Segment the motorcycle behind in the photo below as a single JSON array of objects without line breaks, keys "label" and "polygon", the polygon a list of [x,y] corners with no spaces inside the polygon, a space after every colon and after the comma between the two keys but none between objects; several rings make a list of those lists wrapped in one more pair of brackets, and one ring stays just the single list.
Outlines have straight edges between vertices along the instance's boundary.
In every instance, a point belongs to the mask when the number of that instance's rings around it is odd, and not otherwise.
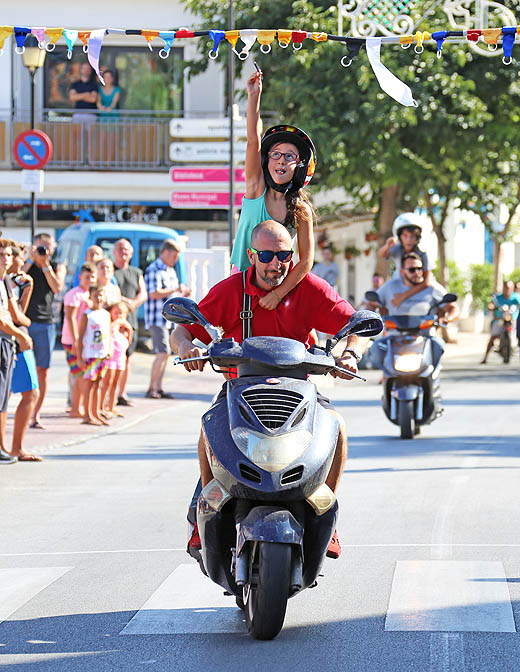
[{"label": "motorcycle behind", "polygon": [[272,639],[280,632],[284,622],[288,598],[315,584],[336,524],[338,505],[335,495],[325,483],[334,455],[339,427],[333,415],[320,405],[315,384],[308,380],[308,374],[322,375],[339,370],[330,351],[339,340],[351,333],[369,337],[383,329],[381,318],[371,311],[356,311],[343,329],[322,348],[315,346],[308,351],[301,342],[279,337],[249,337],[239,344],[232,338],[221,338],[217,329],[208,323],[194,302],[185,298],[173,298],[164,303],[163,314],[166,319],[179,324],[200,323],[213,338],[202,360],[208,360],[214,369],[236,367],[238,377],[227,381],[225,398],[217,399],[201,420],[209,447],[208,457],[214,478],[203,488],[198,500],[197,519],[202,548],[203,571],[215,582],[236,598],[237,605],[244,610],[249,634],[258,639]]},{"label": "motorcycle behind", "polygon": [[[439,326],[435,313],[442,305],[456,301],[458,296],[450,293],[431,305],[430,314],[425,316],[407,315],[385,316],[385,326],[389,333],[385,336],[375,341],[371,350],[371,360],[383,373],[383,384],[382,403],[384,412],[390,421],[400,427],[400,438],[410,439],[419,434],[421,425],[429,424],[441,415],[443,411],[440,384],[441,359],[444,349],[443,341],[432,336],[430,332],[433,327]],[[370,291],[365,294],[366,299],[380,304],[377,292]]]},{"label": "motorcycle behind", "polygon": [[500,313],[500,317],[498,319],[498,326],[499,344],[497,352],[502,357],[505,364],[509,363],[511,358],[512,349],[513,317],[515,311],[515,307],[511,305],[499,305],[495,300],[494,296],[490,305],[491,309]]}]

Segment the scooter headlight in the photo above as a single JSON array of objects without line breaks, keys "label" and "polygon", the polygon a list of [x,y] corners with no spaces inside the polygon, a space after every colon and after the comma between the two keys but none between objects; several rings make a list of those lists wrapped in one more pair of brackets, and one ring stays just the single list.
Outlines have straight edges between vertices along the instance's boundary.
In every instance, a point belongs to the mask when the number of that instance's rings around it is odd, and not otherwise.
[{"label": "scooter headlight", "polygon": [[308,448],[312,440],[312,435],[307,430],[298,430],[281,435],[273,436],[267,436],[239,427],[232,430],[233,440],[242,453],[258,466],[266,471],[273,472],[279,471],[298,459]]},{"label": "scooter headlight", "polygon": [[395,370],[403,372],[413,372],[418,370],[421,366],[422,360],[422,355],[420,354],[408,353],[400,355],[395,358],[394,366]]}]

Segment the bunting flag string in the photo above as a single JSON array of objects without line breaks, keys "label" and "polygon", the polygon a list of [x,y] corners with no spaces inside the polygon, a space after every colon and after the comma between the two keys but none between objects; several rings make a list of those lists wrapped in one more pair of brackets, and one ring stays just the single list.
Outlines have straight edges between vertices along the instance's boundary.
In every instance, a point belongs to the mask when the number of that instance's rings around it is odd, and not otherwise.
[{"label": "bunting flag string", "polygon": [[[89,61],[100,81],[104,84],[100,68],[100,55],[104,37],[111,34],[132,36],[137,35],[144,37],[149,48],[153,52],[152,42],[156,37],[165,43],[158,53],[160,58],[167,59],[175,40],[208,37],[213,43],[208,55],[211,60],[217,60],[221,43],[228,42],[233,52],[241,60],[247,59],[257,41],[263,54],[269,54],[276,39],[280,48],[285,49],[292,45],[294,52],[303,48],[305,39],[317,42],[343,42],[348,52],[340,60],[342,66],[349,67],[362,48],[366,49],[371,67],[383,91],[404,106],[417,106],[410,89],[381,63],[381,47],[388,44],[395,44],[407,49],[414,44],[415,53],[422,54],[426,43],[435,42],[437,50],[437,57],[441,58],[444,45],[451,42],[465,42],[475,44],[482,40],[490,51],[496,51],[501,44],[503,53],[502,62],[507,66],[513,63],[513,49],[520,27],[514,26],[453,31],[445,30],[434,32],[418,31],[414,34],[371,38],[340,36],[317,31],[278,29],[191,30],[185,27],[173,30],[107,28],[90,30],[80,30],[61,28],[10,26],[0,26],[0,56],[4,49],[6,40],[12,36],[15,43],[15,52],[20,55],[24,52],[27,35],[34,35],[40,48],[52,52],[62,36],[67,47],[67,57],[71,59],[76,41],[80,41]],[[242,46],[236,47],[239,40]]]}]

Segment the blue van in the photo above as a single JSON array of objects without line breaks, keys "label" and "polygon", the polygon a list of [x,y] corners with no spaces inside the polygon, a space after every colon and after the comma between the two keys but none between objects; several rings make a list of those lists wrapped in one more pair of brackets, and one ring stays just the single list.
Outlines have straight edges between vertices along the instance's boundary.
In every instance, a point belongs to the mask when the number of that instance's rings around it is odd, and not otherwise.
[{"label": "blue van", "polygon": [[[70,225],[59,237],[55,259],[59,263],[63,263],[67,269],[65,284],[65,290],[70,289],[73,279],[84,260],[86,251],[91,245],[99,245],[104,251],[106,256],[113,259],[112,251],[116,241],[122,238],[129,240],[133,247],[134,254],[130,264],[140,268],[144,272],[147,266],[157,258],[163,241],[168,238],[179,239],[180,234],[172,228],[138,223],[126,223],[122,224],[93,222]],[[181,253],[175,268],[180,283],[186,284],[186,270],[183,252]]]},{"label": "blue van", "polygon": [[[89,222],[71,225],[64,230],[58,240],[55,261],[64,264],[67,270],[64,289],[56,301],[55,310],[61,312],[61,304],[64,293],[70,289],[74,278],[85,258],[86,250],[92,245],[98,245],[104,250],[105,256],[113,259],[112,251],[116,241],[122,238],[127,239],[132,245],[134,252],[130,265],[139,267],[143,272],[159,255],[162,242],[168,238],[179,239],[180,233],[171,228],[140,223],[126,223],[122,224]],[[180,283],[188,284],[184,254],[180,253],[175,269]],[[142,305],[138,314],[140,323],[144,317],[144,310]]]}]

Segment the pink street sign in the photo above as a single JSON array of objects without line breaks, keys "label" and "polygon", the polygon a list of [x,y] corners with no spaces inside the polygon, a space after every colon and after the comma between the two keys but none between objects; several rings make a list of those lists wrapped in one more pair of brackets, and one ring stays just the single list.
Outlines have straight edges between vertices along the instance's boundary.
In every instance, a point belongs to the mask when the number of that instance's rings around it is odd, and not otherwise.
[{"label": "pink street sign", "polygon": [[[189,209],[207,209],[214,208],[227,209],[229,206],[229,194],[225,192],[224,193],[206,192],[172,192],[170,195],[170,205],[172,208]],[[235,206],[240,206],[244,195],[243,193],[235,193]]]},{"label": "pink street sign", "polygon": [[[229,182],[229,168],[224,167],[220,168],[204,168],[196,167],[170,167],[170,175],[172,182]],[[235,168],[235,182],[245,182],[245,168]]]}]

